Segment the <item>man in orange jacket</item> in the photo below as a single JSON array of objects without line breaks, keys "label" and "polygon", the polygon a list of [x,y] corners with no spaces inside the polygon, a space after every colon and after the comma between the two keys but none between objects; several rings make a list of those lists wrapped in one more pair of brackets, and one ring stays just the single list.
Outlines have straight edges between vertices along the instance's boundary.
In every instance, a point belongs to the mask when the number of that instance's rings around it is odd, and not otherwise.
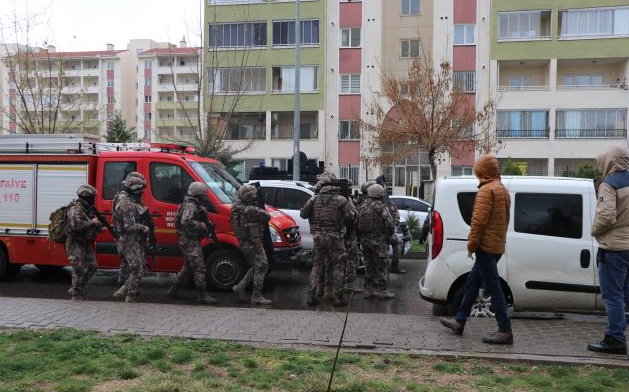
[{"label": "man in orange jacket", "polygon": [[480,183],[474,204],[470,231],[467,244],[468,256],[473,259],[473,253],[476,257],[474,265],[466,280],[463,299],[455,320],[441,319],[441,324],[450,329],[457,335],[462,335],[466,321],[477,298],[481,287],[490,295],[498,326],[498,331],[483,337],[483,342],[490,344],[513,344],[513,338],[511,326],[507,313],[506,301],[501,285],[497,264],[505,250],[506,236],[509,221],[510,199],[508,191],[501,182],[498,159],[491,155],[483,155],[476,162],[474,166],[474,172]]}]

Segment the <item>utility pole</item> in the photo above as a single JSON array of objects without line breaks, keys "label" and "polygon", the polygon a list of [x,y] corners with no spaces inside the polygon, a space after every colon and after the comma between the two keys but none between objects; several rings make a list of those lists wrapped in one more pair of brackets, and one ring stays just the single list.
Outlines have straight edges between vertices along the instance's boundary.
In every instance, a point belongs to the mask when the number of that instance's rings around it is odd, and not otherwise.
[{"label": "utility pole", "polygon": [[294,147],[293,156],[293,181],[300,181],[300,130],[301,126],[300,117],[300,70],[301,66],[300,61],[301,31],[300,6],[300,0],[296,0],[295,40],[295,55],[296,59],[295,70],[294,117],[293,136]]}]

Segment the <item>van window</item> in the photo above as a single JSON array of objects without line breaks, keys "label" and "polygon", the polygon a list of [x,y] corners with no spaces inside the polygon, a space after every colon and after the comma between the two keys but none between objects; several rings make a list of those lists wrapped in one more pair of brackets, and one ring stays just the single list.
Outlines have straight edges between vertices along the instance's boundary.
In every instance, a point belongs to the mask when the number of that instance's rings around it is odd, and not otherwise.
[{"label": "van window", "polygon": [[121,183],[129,172],[137,171],[137,162],[105,162],[104,169],[103,185],[102,198],[105,200],[112,200],[116,193],[120,191],[122,186]]},{"label": "van window", "polygon": [[574,194],[548,194],[518,193],[515,197],[515,214],[514,221],[515,232],[557,237],[573,238],[577,239],[582,237],[582,225],[583,207],[582,196]]},{"label": "van window", "polygon": [[221,203],[227,204],[235,202],[238,200],[237,195],[238,190],[242,184],[238,179],[222,166],[224,165],[205,162],[190,162],[190,164],[193,169],[210,188],[213,194],[218,198]]},{"label": "van window", "polygon": [[310,198],[309,194],[300,190],[287,188],[283,188],[285,189],[280,189],[280,196],[276,199],[278,199],[275,207],[281,209],[296,210],[300,210],[306,203]]},{"label": "van window", "polygon": [[168,163],[151,163],[150,168],[151,191],[154,198],[159,201],[174,204],[181,204],[186,193],[189,185],[194,181],[190,175],[181,167],[177,165]]},{"label": "van window", "polygon": [[457,198],[459,209],[461,216],[467,225],[471,225],[472,213],[475,199],[476,195],[476,192],[465,192],[457,194]]},{"label": "van window", "polygon": [[276,207],[275,198],[276,188],[272,187],[262,187],[261,190],[263,199],[264,199],[265,204],[272,205],[270,206]]}]

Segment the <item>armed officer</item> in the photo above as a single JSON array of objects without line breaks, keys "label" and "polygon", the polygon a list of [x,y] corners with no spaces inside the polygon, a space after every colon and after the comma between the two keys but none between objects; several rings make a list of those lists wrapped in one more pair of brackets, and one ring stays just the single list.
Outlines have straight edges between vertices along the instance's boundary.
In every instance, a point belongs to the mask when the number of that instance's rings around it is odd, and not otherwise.
[{"label": "armed officer", "polygon": [[168,297],[178,298],[180,289],[192,273],[197,291],[197,302],[204,304],[214,304],[218,301],[208,294],[205,279],[206,271],[201,244],[201,240],[209,235],[215,238],[214,227],[207,218],[207,193],[209,188],[206,184],[199,182],[194,182],[189,185],[187,194],[176,215],[176,225],[179,236],[179,246],[184,256],[184,263],[174,282],[168,291]]}]

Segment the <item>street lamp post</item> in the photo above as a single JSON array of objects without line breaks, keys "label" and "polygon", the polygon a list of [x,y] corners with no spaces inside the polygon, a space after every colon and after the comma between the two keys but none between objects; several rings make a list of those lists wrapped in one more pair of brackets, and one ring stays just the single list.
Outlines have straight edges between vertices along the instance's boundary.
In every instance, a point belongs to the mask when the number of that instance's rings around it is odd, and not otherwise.
[{"label": "street lamp post", "polygon": [[300,57],[301,35],[300,3],[300,0],[296,0],[295,40],[295,53],[296,61],[295,68],[294,113],[293,138],[294,147],[293,148],[293,181],[299,181],[300,177],[300,114]]}]

